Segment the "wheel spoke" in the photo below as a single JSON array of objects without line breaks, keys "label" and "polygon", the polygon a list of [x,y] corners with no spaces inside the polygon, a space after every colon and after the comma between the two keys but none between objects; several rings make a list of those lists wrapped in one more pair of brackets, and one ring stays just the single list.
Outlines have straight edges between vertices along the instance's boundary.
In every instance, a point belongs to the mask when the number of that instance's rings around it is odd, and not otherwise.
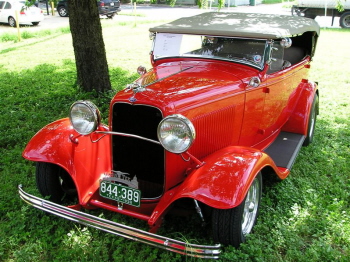
[{"label": "wheel spoke", "polygon": [[260,187],[259,183],[257,179],[255,179],[252,184],[247,194],[246,198],[243,212],[242,227],[242,231],[244,235],[246,235],[250,233],[253,227],[257,213],[259,201],[259,197]]}]

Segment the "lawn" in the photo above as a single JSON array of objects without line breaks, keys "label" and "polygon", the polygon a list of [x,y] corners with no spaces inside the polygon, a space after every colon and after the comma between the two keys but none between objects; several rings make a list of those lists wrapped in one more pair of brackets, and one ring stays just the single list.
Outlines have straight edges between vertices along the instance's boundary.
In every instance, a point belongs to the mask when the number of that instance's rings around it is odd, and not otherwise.
[{"label": "lawn", "polygon": [[[136,67],[142,64],[149,68],[149,52],[151,43],[148,37],[148,28],[157,23],[115,24],[105,20],[103,29],[112,84],[114,91],[98,97],[94,94],[81,92],[75,85],[75,66],[70,34],[64,30],[18,43],[0,43],[0,106],[1,110],[0,127],[0,179],[0,261],[197,261],[197,259],[189,258],[118,237],[46,214],[29,206],[20,199],[17,192],[17,184],[23,184],[28,192],[40,196],[35,186],[34,165],[21,157],[22,150],[33,135],[45,125],[59,118],[66,117],[71,104],[78,99],[90,99],[101,109],[104,119],[108,116],[108,104],[115,91],[122,89],[136,78]],[[265,185],[260,216],[254,232],[239,250],[223,246],[222,261],[347,261],[350,253],[350,103],[348,94],[350,89],[350,53],[348,49],[350,30],[322,30],[309,78],[319,82],[320,98],[320,113],[317,123],[314,143],[301,151],[289,177],[285,181]],[[174,238],[185,239],[203,244],[212,243],[208,227],[201,229],[198,217],[184,218],[168,217],[159,233]],[[145,222],[95,209],[93,214],[147,230]]]}]

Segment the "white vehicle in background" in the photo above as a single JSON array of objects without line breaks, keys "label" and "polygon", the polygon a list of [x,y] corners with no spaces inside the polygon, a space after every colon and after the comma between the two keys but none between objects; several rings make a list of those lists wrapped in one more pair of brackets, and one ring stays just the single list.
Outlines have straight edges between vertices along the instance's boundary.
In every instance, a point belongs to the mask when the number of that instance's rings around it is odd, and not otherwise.
[{"label": "white vehicle in background", "polygon": [[332,25],[333,25],[335,17],[339,17],[339,26],[343,28],[350,28],[350,0],[297,0],[295,6],[294,4],[291,11],[292,15],[303,16],[310,18],[315,19],[316,16],[332,16]]},{"label": "white vehicle in background", "polygon": [[[38,25],[44,18],[44,14],[43,16],[42,10],[34,6],[28,7],[24,6],[26,1],[0,0],[0,23],[7,23],[14,28],[17,24],[17,19],[19,24],[27,24]],[[16,12],[18,12],[18,18],[16,18]]]}]

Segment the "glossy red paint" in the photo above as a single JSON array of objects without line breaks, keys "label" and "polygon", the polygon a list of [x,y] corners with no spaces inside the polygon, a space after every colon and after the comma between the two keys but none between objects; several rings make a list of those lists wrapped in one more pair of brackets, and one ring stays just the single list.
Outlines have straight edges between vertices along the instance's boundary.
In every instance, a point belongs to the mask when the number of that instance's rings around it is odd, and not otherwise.
[{"label": "glossy red paint", "polygon": [[182,184],[176,187],[171,189],[164,194],[155,208],[148,223],[152,225],[158,222],[165,213],[170,209],[173,202],[182,198],[193,198],[207,205],[215,208],[224,209],[232,208],[240,204],[243,200],[252,182],[259,171],[268,166],[272,168],[281,179],[287,178],[289,170],[277,167],[269,156],[259,150],[245,147],[235,147],[231,146],[220,150],[203,159],[205,164],[198,169],[194,168]]},{"label": "glossy red paint", "polygon": [[195,199],[208,205],[216,208],[225,209],[232,208],[240,204],[244,198],[249,187],[254,178],[260,170],[267,166],[271,166],[280,176],[284,175],[280,172],[268,155],[258,150],[252,148],[232,146],[219,150],[202,160],[206,163],[201,168],[193,170],[183,183],[173,191],[172,201],[186,197]]},{"label": "glossy red paint", "polygon": [[[239,67],[231,63],[188,61],[181,60],[160,64],[136,81],[146,86],[146,91],[136,94],[134,104],[147,104],[160,108],[164,116],[170,115],[176,112],[188,117],[193,123],[197,131],[198,137],[189,152],[195,157],[205,162],[204,166],[196,171],[194,161],[184,162],[185,157],[167,152],[165,171],[166,183],[164,188],[165,192],[182,182],[180,193],[176,192],[168,203],[164,197],[161,201],[165,207],[181,197],[191,197],[215,208],[232,208],[242,201],[253,177],[265,166],[272,166],[279,177],[284,178],[288,172],[281,172],[267,155],[252,148],[262,149],[272,142],[284,124],[283,130],[304,133],[307,126],[306,117],[310,108],[309,104],[316,87],[308,83],[296,84],[296,78],[304,79],[307,73],[304,65],[309,59],[296,66],[292,73],[281,72],[263,77],[265,81],[256,89],[246,85],[251,77],[260,75],[257,70],[244,66]],[[81,205],[86,206],[99,187],[99,180],[102,174],[110,173],[112,169],[111,161],[110,136],[106,136],[96,143],[92,143],[96,134],[89,136],[79,136],[72,128],[67,118],[55,122],[42,129],[31,141],[22,155],[28,160],[56,163],[69,172],[77,186]],[[131,90],[119,92],[111,102],[111,107],[117,101],[130,103],[129,98],[134,95]],[[296,103],[302,92],[309,94],[307,101]],[[68,138],[73,135],[78,137],[78,144],[74,143]],[[279,118],[272,118],[271,112],[280,111]],[[262,92],[267,87],[271,89],[269,93]],[[91,157],[91,161],[87,161],[86,156]],[[293,91],[287,89],[296,86]],[[97,196],[96,201],[102,201]],[[291,84],[285,87],[286,82]],[[236,144],[240,147],[231,147]],[[224,188],[229,184],[229,189]],[[223,182],[229,179],[229,183]]]},{"label": "glossy red paint", "polygon": [[308,116],[309,116],[313,100],[315,95],[318,94],[317,84],[315,82],[307,81],[300,84],[302,88],[302,94],[291,115],[286,124],[283,126],[282,131],[290,132],[295,133],[299,133],[305,135],[307,134],[308,122]]},{"label": "glossy red paint", "polygon": [[[93,134],[90,136],[79,136],[73,129],[68,118],[66,118],[54,122],[41,129],[31,140],[26,147],[23,153],[24,158],[32,161],[53,163],[58,165],[65,169],[71,176],[77,187],[79,198],[79,202],[82,206],[86,206],[92,195],[99,187],[99,181],[102,174],[111,172],[111,167],[110,136],[101,137],[101,135]],[[78,143],[73,143],[70,138],[72,134],[77,137]],[[108,127],[100,126],[98,130],[107,130]],[[101,138],[96,144],[91,142]]]},{"label": "glossy red paint", "polygon": [[[198,135],[194,144],[189,152],[198,158],[202,158],[221,148],[237,143],[240,136],[240,126],[242,122],[244,103],[244,89],[246,85],[239,78],[249,78],[258,74],[258,71],[244,66],[238,67],[230,63],[186,61],[176,61],[159,65],[136,81],[146,86],[146,90],[135,95],[136,101],[132,104],[144,104],[153,106],[161,109],[164,117],[176,113],[182,114],[192,121],[197,131]],[[175,186],[183,180],[189,165],[178,155],[166,152],[166,178],[165,191]],[[132,90],[119,92],[114,98],[111,104],[111,111],[112,106],[116,101],[121,102],[132,103],[128,100],[133,96]],[[226,128],[225,123],[230,120],[230,127]],[[111,126],[113,119],[110,119]],[[216,138],[221,137],[221,141]]]},{"label": "glossy red paint", "polygon": [[[301,62],[287,69],[271,74],[267,74],[263,83],[257,88],[247,87],[244,117],[240,145],[247,146],[251,146],[262,150],[273,141],[275,137],[286,123],[290,117],[296,106],[305,86],[301,80],[308,75],[308,71],[304,66],[310,62],[310,57]],[[295,132],[297,133],[304,134],[303,132]],[[265,92],[266,88],[270,91]]]},{"label": "glossy red paint", "polygon": [[[249,78],[258,74],[258,70],[243,66],[238,67],[230,63],[187,60],[188,61],[174,59],[173,62],[165,62],[156,67],[136,81],[136,82],[145,86],[146,91],[135,94],[136,103],[133,104],[146,104],[160,108],[164,115],[164,117],[175,112],[180,113],[192,110],[208,103],[208,99],[213,102],[221,100],[223,95],[233,95],[237,93],[243,93],[246,84],[241,81],[242,78]],[[129,98],[133,96],[132,90],[127,90],[117,94],[112,101],[111,106],[117,101],[131,103]]]}]

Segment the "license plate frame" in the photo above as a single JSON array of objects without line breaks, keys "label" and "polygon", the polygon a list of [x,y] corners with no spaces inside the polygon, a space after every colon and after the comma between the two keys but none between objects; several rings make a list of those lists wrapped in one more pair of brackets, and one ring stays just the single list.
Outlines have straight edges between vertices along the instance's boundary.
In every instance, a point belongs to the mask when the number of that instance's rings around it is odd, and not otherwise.
[{"label": "license plate frame", "polygon": [[105,180],[100,181],[99,195],[102,197],[116,201],[120,203],[122,203],[137,207],[140,207],[141,197],[141,191],[137,189],[130,187],[125,186],[117,183],[113,183],[109,181]]}]

